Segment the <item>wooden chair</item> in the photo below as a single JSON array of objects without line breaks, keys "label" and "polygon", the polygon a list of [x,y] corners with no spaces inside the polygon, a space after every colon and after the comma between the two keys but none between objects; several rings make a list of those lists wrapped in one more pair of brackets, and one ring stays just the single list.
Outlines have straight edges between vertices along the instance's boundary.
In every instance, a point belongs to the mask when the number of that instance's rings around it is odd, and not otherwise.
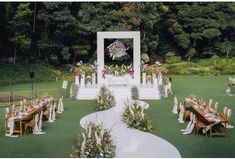
[{"label": "wooden chair", "polygon": [[35,118],[36,114],[34,114],[33,117],[34,118],[28,121],[25,121],[25,135],[26,133],[28,128],[31,128],[32,131],[36,123]]},{"label": "wooden chair", "polygon": [[45,120],[49,120],[50,111],[47,109],[43,111],[43,117],[47,119]]},{"label": "wooden chair", "polygon": [[191,112],[190,108],[186,107],[184,113],[184,120],[188,118],[189,120]]},{"label": "wooden chair", "polygon": [[[205,128],[206,128],[207,125],[203,122],[199,120],[196,120],[195,125],[195,133],[198,135],[199,130]],[[206,134],[207,136],[207,133]]]},{"label": "wooden chair", "polygon": [[228,107],[225,106],[223,110],[223,114],[221,114],[222,117],[226,119],[227,119],[227,115]]},{"label": "wooden chair", "polygon": [[[195,116],[194,118],[195,126],[195,134],[198,135],[199,130],[200,130],[207,127],[208,125],[204,123],[204,122],[200,120]],[[207,133],[206,134],[207,136]]]},{"label": "wooden chair", "polygon": [[[22,135],[21,127],[20,123],[21,124],[19,121],[18,122],[14,122],[13,134],[11,135],[15,134],[19,134]],[[8,126],[9,118],[5,118],[4,121],[4,132],[5,134],[9,134],[10,132],[10,128]]]}]

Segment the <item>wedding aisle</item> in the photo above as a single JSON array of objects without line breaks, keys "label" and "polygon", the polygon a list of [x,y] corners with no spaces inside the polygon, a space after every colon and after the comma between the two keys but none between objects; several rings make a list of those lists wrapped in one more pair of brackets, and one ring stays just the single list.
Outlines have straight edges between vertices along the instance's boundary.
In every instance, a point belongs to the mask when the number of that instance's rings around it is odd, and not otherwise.
[{"label": "wedding aisle", "polygon": [[126,124],[121,121],[121,115],[124,109],[124,99],[116,99],[116,106],[110,109],[105,111],[101,111],[90,114],[82,118],[80,122],[81,126],[84,127],[91,121],[95,123],[102,123],[104,127],[111,130],[111,134],[113,138],[116,145],[116,157],[133,157],[135,158],[140,157],[144,158],[149,157],[154,157],[159,158],[163,157],[176,158],[180,158],[181,156],[177,149],[173,145],[167,141],[161,138],[150,133],[145,132],[130,128],[128,128]]}]

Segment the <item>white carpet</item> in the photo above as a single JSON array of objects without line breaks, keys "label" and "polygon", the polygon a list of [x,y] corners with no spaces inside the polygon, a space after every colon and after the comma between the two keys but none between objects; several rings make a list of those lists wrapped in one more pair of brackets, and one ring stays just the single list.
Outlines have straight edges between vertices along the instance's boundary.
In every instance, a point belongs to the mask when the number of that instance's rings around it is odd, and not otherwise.
[{"label": "white carpet", "polygon": [[113,138],[116,145],[116,157],[125,158],[144,158],[149,157],[160,158],[164,157],[165,158],[181,158],[181,156],[177,149],[173,145],[167,141],[161,138],[150,133],[145,132],[130,128],[128,128],[126,124],[121,121],[121,115],[124,109],[124,104],[123,100],[118,99],[116,105],[116,106],[110,109],[105,111],[101,111],[87,115],[81,119],[80,124],[83,128],[91,121],[95,123],[99,122],[103,123],[104,127],[111,130],[111,134]]}]

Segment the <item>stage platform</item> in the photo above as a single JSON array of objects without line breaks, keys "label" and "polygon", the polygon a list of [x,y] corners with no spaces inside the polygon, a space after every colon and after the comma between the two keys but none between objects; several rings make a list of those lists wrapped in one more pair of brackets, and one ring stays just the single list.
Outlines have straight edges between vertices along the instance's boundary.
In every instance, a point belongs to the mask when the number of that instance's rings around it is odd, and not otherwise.
[{"label": "stage platform", "polygon": [[[159,88],[153,85],[140,85],[138,86],[139,94],[139,98],[145,100],[160,100]],[[77,97],[75,97],[79,100],[92,100],[96,98],[99,93],[101,85],[92,85],[94,86],[89,86],[79,87],[77,95]],[[108,85],[110,86],[106,86],[112,93],[117,99],[115,100],[122,99],[127,99],[127,98],[131,99],[131,86],[112,86]]]}]

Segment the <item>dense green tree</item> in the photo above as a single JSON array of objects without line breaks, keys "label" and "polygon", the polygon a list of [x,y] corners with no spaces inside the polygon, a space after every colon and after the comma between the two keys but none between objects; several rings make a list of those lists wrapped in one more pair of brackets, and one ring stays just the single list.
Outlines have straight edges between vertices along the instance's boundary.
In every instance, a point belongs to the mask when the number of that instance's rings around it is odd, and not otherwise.
[{"label": "dense green tree", "polygon": [[217,44],[218,49],[224,54],[225,54],[228,59],[229,55],[233,52],[231,51],[234,51],[235,47],[234,48],[234,43],[230,42],[229,40],[225,39],[225,41],[221,43]]},{"label": "dense green tree", "polygon": [[[210,57],[214,55],[230,57],[234,55],[235,27],[235,3],[231,2],[216,2],[211,3],[199,2],[187,2],[182,3],[168,2],[91,2],[75,2],[71,3],[65,2],[33,2],[29,3],[21,2],[14,3],[6,2],[0,2],[0,50],[3,61],[11,57],[15,60],[17,56],[18,62],[23,62],[27,59],[34,64],[33,58],[44,61],[49,64],[55,65],[67,63],[76,63],[79,59],[86,62],[93,61],[96,56],[96,35],[97,31],[141,31],[141,53],[148,55],[150,62],[155,62],[156,58],[163,60],[167,53],[172,53],[175,57],[190,60],[193,58]],[[133,43],[132,39],[122,40],[130,49],[127,51],[131,52]],[[115,39],[109,39],[105,41],[105,46],[110,44]]]},{"label": "dense green tree", "polygon": [[9,40],[13,42],[15,46],[13,60],[14,58],[14,62],[13,62],[14,64],[17,57],[16,54],[17,54],[17,50],[20,49],[20,50],[24,56],[28,56],[28,54],[27,54],[30,48],[31,44],[31,37],[32,28],[31,24],[32,12],[29,7],[30,4],[28,3],[21,3],[17,8],[17,9],[12,21],[10,21],[10,26],[14,33],[14,36]]},{"label": "dense green tree", "polygon": [[68,48],[71,42],[70,40],[72,36],[73,32],[73,27],[75,19],[74,18],[70,13],[69,7],[70,3],[62,3],[44,2],[43,4],[43,8],[39,11],[39,15],[38,16],[40,23],[42,23],[42,27],[41,38],[38,43],[38,46],[40,50],[40,53],[43,54],[44,59],[47,63],[51,62],[58,65],[61,60],[67,61],[70,59],[70,55],[69,50]]}]

